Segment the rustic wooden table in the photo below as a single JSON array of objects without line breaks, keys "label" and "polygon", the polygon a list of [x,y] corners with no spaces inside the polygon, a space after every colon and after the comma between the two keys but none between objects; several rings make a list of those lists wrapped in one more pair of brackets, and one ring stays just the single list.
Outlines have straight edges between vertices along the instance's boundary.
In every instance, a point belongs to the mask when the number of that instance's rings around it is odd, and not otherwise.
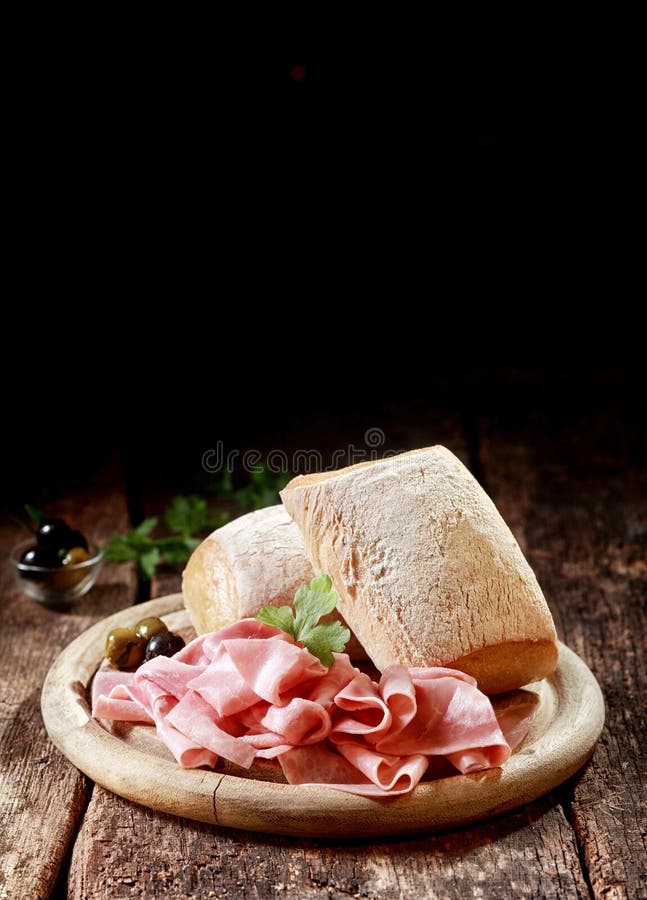
[{"label": "rustic wooden table", "polygon": [[[527,414],[519,424],[498,425],[493,417],[420,419],[418,430],[406,433],[406,445],[444,442],[465,459],[490,492],[533,565],[552,608],[560,637],[586,661],[600,682],[607,704],[607,723],[591,762],[562,788],[528,806],[484,824],[449,833],[376,841],[315,841],[230,831],[155,813],[114,796],[90,782],[51,746],[40,719],[39,695],[45,673],[64,645],[93,622],[136,601],[136,575],[128,565],[107,564],[95,589],[69,614],[42,609],[23,595],[4,559],[0,571],[0,741],[1,761],[0,898],[191,897],[415,898],[432,897],[647,897],[644,802],[645,758],[645,599],[647,595],[647,444],[641,423],[616,411],[598,411],[568,422]],[[98,541],[129,524],[124,488],[110,465],[82,492],[70,493],[55,511],[69,516]],[[152,597],[178,589],[178,575],[153,582]],[[5,522],[0,533],[2,548],[9,548],[20,536],[17,527]],[[159,510],[159,498],[147,497],[147,512]]]}]

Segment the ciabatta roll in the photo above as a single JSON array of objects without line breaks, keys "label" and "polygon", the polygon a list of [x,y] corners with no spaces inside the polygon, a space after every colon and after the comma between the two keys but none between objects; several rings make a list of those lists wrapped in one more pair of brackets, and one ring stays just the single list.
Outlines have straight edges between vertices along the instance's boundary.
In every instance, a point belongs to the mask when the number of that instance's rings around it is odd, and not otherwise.
[{"label": "ciabatta roll", "polygon": [[480,688],[487,693],[506,692],[552,673],[557,661],[556,635],[552,617],[535,576],[510,531],[487,494],[460,461],[444,447],[436,446],[336,471],[294,478],[281,493],[284,505],[301,530],[307,554],[315,571],[329,573],[339,597],[338,608],[373,662],[381,670],[393,663],[417,666],[443,665],[458,668],[476,677]]}]

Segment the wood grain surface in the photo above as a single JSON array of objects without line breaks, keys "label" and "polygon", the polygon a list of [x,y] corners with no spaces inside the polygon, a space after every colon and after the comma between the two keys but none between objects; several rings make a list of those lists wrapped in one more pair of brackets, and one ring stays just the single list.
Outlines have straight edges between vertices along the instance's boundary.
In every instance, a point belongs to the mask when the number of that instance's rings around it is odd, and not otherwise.
[{"label": "wood grain surface", "polygon": [[[38,711],[44,676],[58,654],[78,634],[94,622],[134,600],[135,576],[130,566],[105,565],[93,590],[65,613],[43,608],[24,594],[13,570],[3,559],[0,575],[2,611],[0,634],[0,657],[3,675],[0,684],[0,820],[11,825],[0,829],[0,897],[47,897],[53,889],[72,838],[78,829],[92,785],[76,768],[70,767],[48,738]],[[95,542],[102,543],[116,530],[126,527],[128,520],[123,491],[114,487],[118,474],[112,466],[101,473],[89,492],[72,493],[46,511],[67,518]],[[26,535],[18,525],[5,523],[0,532],[0,543],[7,550]]]},{"label": "wood grain surface", "polygon": [[590,886],[594,896],[619,897],[647,896],[646,807],[644,749],[647,744],[646,688],[647,508],[647,444],[642,433],[607,415],[598,414],[561,433],[550,419],[535,419],[532,435],[521,444],[512,432],[482,424],[482,451],[488,487],[502,514],[512,520],[554,613],[559,636],[577,651],[591,668],[601,685],[607,704],[607,722],[591,764],[563,795],[563,809],[575,832]]}]

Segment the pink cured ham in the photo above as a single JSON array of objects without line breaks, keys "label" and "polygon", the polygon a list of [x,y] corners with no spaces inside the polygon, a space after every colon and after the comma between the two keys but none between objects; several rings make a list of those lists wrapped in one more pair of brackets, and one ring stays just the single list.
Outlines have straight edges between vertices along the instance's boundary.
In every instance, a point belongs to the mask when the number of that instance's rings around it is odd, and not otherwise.
[{"label": "pink cured ham", "polygon": [[334,654],[334,664],[328,669],[284,632],[248,618],[217,632],[198,637],[172,658],[160,657],[145,663],[134,673],[103,671],[96,674],[93,686],[93,716],[154,724],[159,737],[183,767],[215,766],[220,756],[248,769],[255,759],[277,759],[289,784],[320,785],[371,797],[395,796],[412,790],[426,773],[446,770],[467,774],[504,764],[528,730],[534,711],[534,694],[497,701],[497,710],[471,677],[452,669],[388,666],[378,683],[354,667],[346,654]]}]

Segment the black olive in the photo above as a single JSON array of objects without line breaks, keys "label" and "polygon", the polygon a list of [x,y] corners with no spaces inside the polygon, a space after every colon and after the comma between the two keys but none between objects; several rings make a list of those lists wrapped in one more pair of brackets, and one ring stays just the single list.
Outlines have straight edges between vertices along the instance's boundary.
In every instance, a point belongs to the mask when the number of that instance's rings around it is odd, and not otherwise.
[{"label": "black olive", "polygon": [[165,631],[154,635],[150,638],[146,646],[145,659],[147,661],[161,655],[166,656],[172,656],[184,647],[185,643],[181,636],[171,632]]},{"label": "black olive", "polygon": [[[29,566],[35,566],[43,568],[53,568],[61,566],[61,561],[57,554],[42,547],[34,546],[24,551],[20,558],[20,563]],[[41,573],[18,569],[21,577],[29,579],[39,578]]]},{"label": "black olive", "polygon": [[70,549],[74,547],[81,547],[87,551],[88,545],[84,535],[79,531],[71,528],[67,523],[60,519],[54,518],[43,520],[38,528],[37,533],[38,545],[56,552]]},{"label": "black olive", "polygon": [[88,544],[86,539],[80,531],[76,530],[70,530],[67,535],[61,549],[65,549],[67,550],[72,548],[81,547],[88,552]]},{"label": "black olive", "polygon": [[66,549],[74,544],[65,543],[69,538],[71,531],[70,527],[63,520],[56,518],[49,518],[42,521],[38,528],[36,533],[39,546],[56,552],[60,549]]}]

